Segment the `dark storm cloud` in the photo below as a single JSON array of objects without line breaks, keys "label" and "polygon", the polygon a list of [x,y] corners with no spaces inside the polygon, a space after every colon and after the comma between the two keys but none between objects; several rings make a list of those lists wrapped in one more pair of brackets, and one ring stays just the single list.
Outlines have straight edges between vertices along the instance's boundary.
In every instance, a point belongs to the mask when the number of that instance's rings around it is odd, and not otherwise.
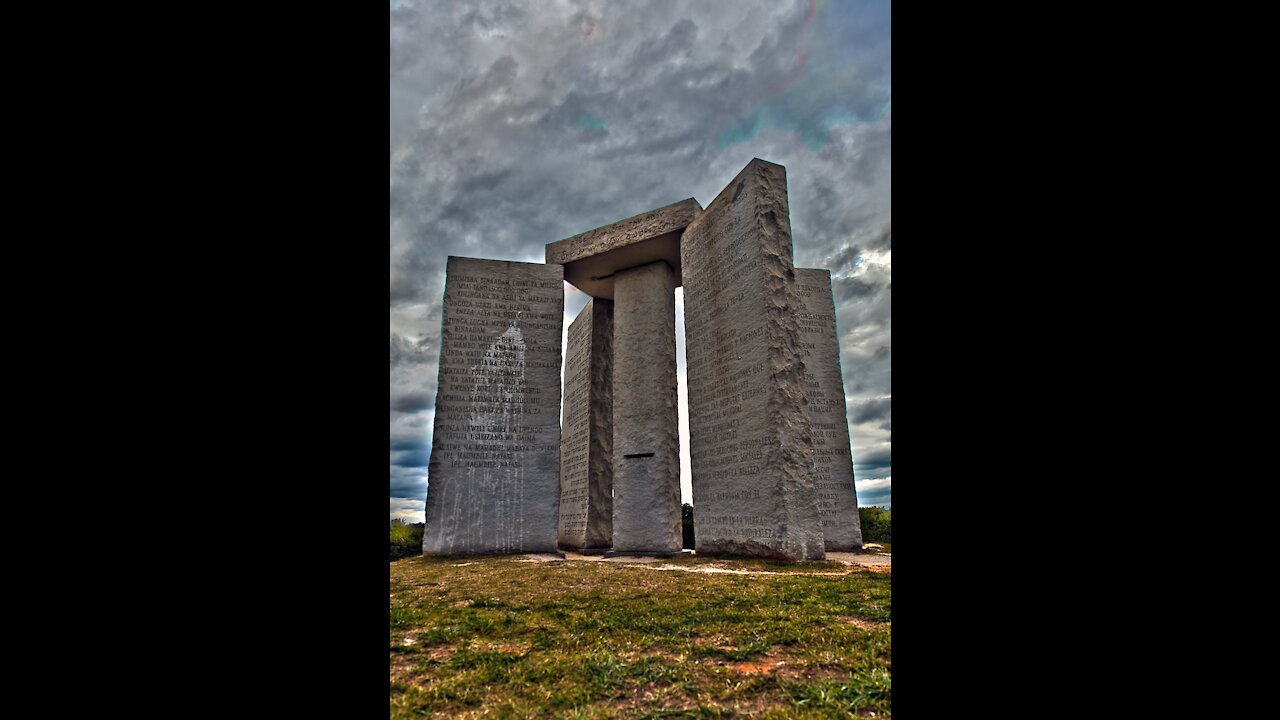
[{"label": "dark storm cloud", "polygon": [[416,469],[409,469],[392,466],[390,472],[390,498],[420,502],[425,498],[427,487],[427,477],[424,471]]},{"label": "dark storm cloud", "polygon": [[429,458],[425,453],[415,452],[402,452],[391,455],[391,466],[400,468],[415,469],[428,467],[429,462]]},{"label": "dark storm cloud", "polygon": [[398,413],[413,414],[424,412],[434,407],[434,395],[429,395],[425,393],[410,393],[396,397],[392,397],[390,403],[390,409]]},{"label": "dark storm cloud", "polygon": [[874,471],[880,469],[891,467],[892,461],[892,453],[889,448],[875,450],[864,455],[855,458],[855,471]]},{"label": "dark storm cloud", "polygon": [[845,246],[834,256],[825,260],[828,267],[837,268],[841,271],[848,271],[857,267],[864,259],[866,252],[885,252],[892,249],[892,228],[885,228],[878,233],[862,242]]},{"label": "dark storm cloud", "polygon": [[389,444],[391,453],[402,452],[425,452],[429,446],[426,437],[410,436],[405,437],[392,437]]},{"label": "dark storm cloud", "polygon": [[882,489],[878,489],[861,493],[859,498],[860,504],[862,507],[891,506],[891,489],[887,487]]},{"label": "dark storm cloud", "polygon": [[850,422],[857,424],[872,422],[878,420],[885,420],[891,415],[892,399],[886,398],[884,399],[876,399],[860,403],[851,408]]},{"label": "dark storm cloud", "polygon": [[[450,255],[541,263],[546,244],[690,197],[709,203],[754,156],[788,166],[797,265],[833,270],[847,392],[853,405],[891,395],[891,245],[881,240],[891,223],[890,2],[829,4],[812,19],[810,1],[732,0],[695,3],[656,0],[621,3],[590,0],[534,3],[490,0],[462,3],[397,1],[390,12],[390,192],[391,433],[394,437],[429,435],[435,391],[445,262]],[[392,449],[393,514],[412,512],[425,495],[425,469],[393,466],[405,450]],[[889,443],[880,423],[854,424],[854,456]]]},{"label": "dark storm cloud", "polygon": [[862,298],[869,297],[881,292],[884,288],[864,278],[847,278],[833,279],[833,290],[837,303],[842,304]]}]

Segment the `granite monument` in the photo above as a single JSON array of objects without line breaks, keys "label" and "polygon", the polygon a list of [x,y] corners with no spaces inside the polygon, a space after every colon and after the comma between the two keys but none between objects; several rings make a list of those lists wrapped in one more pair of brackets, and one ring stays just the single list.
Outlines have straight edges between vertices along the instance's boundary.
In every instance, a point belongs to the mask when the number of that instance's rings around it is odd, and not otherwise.
[{"label": "granite monument", "polygon": [[[820,561],[828,551],[858,551],[862,546],[830,272],[794,268],[786,168],[756,159],[705,209],[692,198],[546,246],[546,265],[449,258],[424,545],[426,555],[510,554],[567,550],[618,555],[673,555],[681,552],[680,435],[677,403],[675,290],[684,287],[692,473],[698,554]],[[570,327],[560,372],[566,281],[592,298]]]}]

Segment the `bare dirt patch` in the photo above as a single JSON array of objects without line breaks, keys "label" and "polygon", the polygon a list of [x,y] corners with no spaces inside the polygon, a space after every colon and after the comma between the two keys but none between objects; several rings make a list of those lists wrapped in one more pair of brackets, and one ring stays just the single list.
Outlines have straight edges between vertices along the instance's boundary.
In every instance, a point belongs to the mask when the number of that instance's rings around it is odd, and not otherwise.
[{"label": "bare dirt patch", "polygon": [[745,569],[731,569],[713,565],[686,566],[682,565],[661,565],[656,567],[634,566],[627,566],[657,571],[674,571],[703,574],[720,574],[742,576],[797,576],[820,577],[843,577],[853,571],[833,572],[779,572],[763,570]]},{"label": "bare dirt patch", "polygon": [[778,658],[765,657],[756,661],[752,661],[733,663],[726,665],[731,669],[741,674],[748,675],[763,675],[777,672],[788,664],[786,660]]},{"label": "bare dirt patch", "polygon": [[431,660],[438,663],[443,664],[448,662],[459,649],[453,646],[440,646],[432,649],[426,656]]},{"label": "bare dirt patch", "polygon": [[887,627],[890,623],[880,623],[866,620],[861,618],[853,617],[847,617],[840,620],[842,624],[854,626],[867,630],[872,630]]},{"label": "bare dirt patch", "polygon": [[475,645],[475,649],[485,652],[493,652],[516,655],[523,655],[529,652],[531,648],[530,643],[521,643],[517,644],[507,643],[498,644],[486,642],[482,642]]}]

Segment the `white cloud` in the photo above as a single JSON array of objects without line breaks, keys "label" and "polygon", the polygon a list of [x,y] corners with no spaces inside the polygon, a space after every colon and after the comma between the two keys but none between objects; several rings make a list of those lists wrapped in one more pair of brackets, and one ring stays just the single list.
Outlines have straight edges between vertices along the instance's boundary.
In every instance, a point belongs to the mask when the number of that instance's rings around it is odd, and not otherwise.
[{"label": "white cloud", "polygon": [[425,499],[419,500],[396,498],[392,497],[390,501],[390,520],[400,519],[408,523],[420,523],[425,521]]}]

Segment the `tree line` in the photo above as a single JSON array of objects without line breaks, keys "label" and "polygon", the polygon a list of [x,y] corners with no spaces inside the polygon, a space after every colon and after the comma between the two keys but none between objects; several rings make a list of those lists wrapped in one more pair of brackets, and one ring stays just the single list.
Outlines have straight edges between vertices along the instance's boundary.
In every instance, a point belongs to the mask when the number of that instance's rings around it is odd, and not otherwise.
[{"label": "tree line", "polygon": [[[402,558],[421,554],[425,527],[425,523],[408,524],[399,519],[390,520],[390,560],[394,561]],[[878,507],[869,507],[859,509],[865,543],[891,544],[891,511]],[[682,508],[683,538],[683,548],[695,550],[696,534],[694,507],[685,503]]]}]

